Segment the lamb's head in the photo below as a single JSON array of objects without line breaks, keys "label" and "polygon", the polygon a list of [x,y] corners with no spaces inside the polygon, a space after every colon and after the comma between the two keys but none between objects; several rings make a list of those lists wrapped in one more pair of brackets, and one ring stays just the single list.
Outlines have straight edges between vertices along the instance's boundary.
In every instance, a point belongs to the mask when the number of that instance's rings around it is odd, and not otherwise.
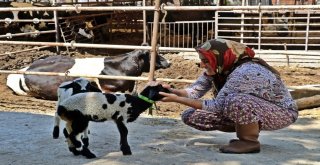
[{"label": "lamb's head", "polygon": [[66,89],[71,88],[73,89],[73,93],[92,92],[102,92],[99,88],[95,81],[89,81],[88,79],[82,78],[78,78],[71,81],[65,82],[60,85],[59,88],[64,88]]},{"label": "lamb's head", "polygon": [[150,100],[154,101],[158,101],[164,97],[165,96],[160,95],[159,92],[171,93],[170,92],[167,88],[165,88],[160,84],[159,84],[155,86],[146,86],[140,94],[140,96],[142,96],[146,97]]}]

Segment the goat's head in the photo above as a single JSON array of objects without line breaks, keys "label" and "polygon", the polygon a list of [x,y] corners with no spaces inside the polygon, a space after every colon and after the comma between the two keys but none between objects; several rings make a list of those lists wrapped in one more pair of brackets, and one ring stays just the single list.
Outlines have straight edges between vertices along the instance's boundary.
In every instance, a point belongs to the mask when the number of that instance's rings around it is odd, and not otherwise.
[{"label": "goat's head", "polygon": [[164,97],[165,96],[160,95],[159,92],[163,92],[170,93],[170,91],[166,88],[165,88],[160,84],[159,84],[155,86],[149,86],[145,87],[141,93],[139,94],[141,95],[148,98],[149,99],[153,101],[158,101]]}]

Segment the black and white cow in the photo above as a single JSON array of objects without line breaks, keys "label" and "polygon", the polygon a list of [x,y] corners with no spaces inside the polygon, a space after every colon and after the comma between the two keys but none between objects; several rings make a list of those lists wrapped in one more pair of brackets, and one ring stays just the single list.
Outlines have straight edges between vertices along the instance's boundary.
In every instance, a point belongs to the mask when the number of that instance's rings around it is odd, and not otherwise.
[{"label": "black and white cow", "polygon": [[[21,70],[40,72],[57,72],[64,73],[68,71],[71,74],[100,75],[132,76],[140,76],[144,72],[149,72],[150,66],[150,54],[148,50],[135,50],[133,51],[115,56],[96,58],[88,58],[74,59],[70,57],[62,56],[58,55],[49,57],[41,60],[36,61],[26,68]],[[63,82],[75,79],[76,77],[46,76],[32,75],[10,74],[7,78],[7,85],[16,95],[28,95],[39,98],[50,100],[57,100],[57,90],[59,85]],[[134,88],[135,82],[134,80],[99,79],[98,80],[98,84],[104,92],[114,92],[118,91],[125,92],[127,91],[132,92]],[[163,57],[157,54],[155,68],[158,69],[164,69],[169,67],[170,63]]]}]

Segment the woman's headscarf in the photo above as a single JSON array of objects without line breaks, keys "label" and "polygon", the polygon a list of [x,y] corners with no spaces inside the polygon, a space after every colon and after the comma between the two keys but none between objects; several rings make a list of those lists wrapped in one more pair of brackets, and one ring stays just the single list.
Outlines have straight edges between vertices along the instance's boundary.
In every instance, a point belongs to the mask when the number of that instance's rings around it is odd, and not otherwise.
[{"label": "woman's headscarf", "polygon": [[207,59],[209,63],[212,67],[216,73],[214,76],[214,82],[218,92],[223,86],[226,81],[227,76],[238,66],[246,62],[250,61],[258,63],[265,67],[275,74],[279,76],[279,72],[269,65],[263,60],[259,58],[254,58],[255,53],[252,49],[241,43],[229,40],[221,39],[212,39],[200,45],[195,48],[199,55],[200,59]]},{"label": "woman's headscarf", "polygon": [[200,58],[204,58],[200,56],[202,56],[209,61],[209,63],[216,72],[218,74],[227,74],[233,67],[236,62],[240,59],[247,58],[247,57],[252,58],[253,58],[255,54],[254,51],[245,45],[234,41],[222,39],[214,39],[206,42],[196,47],[196,50],[199,54]]}]

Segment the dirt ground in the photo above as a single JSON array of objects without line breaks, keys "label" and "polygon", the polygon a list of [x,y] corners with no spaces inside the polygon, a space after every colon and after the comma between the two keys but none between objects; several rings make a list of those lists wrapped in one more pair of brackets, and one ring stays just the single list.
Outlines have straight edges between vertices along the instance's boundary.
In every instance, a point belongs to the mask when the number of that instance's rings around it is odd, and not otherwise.
[{"label": "dirt ground", "polygon": [[[144,114],[135,122],[129,125],[129,139],[134,155],[129,157],[121,155],[118,144],[118,133],[114,124],[98,124],[94,123],[90,125],[90,148],[97,154],[98,158],[91,160],[80,157],[71,156],[62,137],[54,141],[51,136],[55,102],[37,99],[31,97],[19,96],[14,95],[6,86],[6,74],[0,74],[0,126],[0,159],[3,165],[28,164],[105,164],[218,164],[233,164],[237,165],[244,164],[266,164],[270,165],[279,164],[320,164],[320,147],[319,142],[320,120],[320,108],[311,109],[300,111],[299,120],[291,126],[282,130],[261,133],[262,153],[250,155],[234,155],[222,154],[218,152],[218,146],[227,143],[228,139],[234,138],[234,134],[215,132],[200,132],[184,125],[179,119],[180,113],[187,107],[171,103],[157,103],[158,110],[154,112],[154,117]],[[172,65],[169,69],[156,71],[156,77],[194,79],[202,71],[196,65],[194,61],[186,60],[175,54],[165,54],[166,58],[171,61]],[[276,67],[281,72],[284,82],[289,86],[320,84],[320,68]],[[35,60],[55,54],[48,50],[43,50],[6,55],[0,55],[0,70],[15,70],[26,66]],[[27,46],[20,46],[0,45],[0,53],[25,49]],[[95,54],[74,52],[71,56],[80,57],[99,56]],[[177,88],[185,87],[188,83],[171,83]],[[139,82],[139,89],[144,86],[146,82]]]}]

